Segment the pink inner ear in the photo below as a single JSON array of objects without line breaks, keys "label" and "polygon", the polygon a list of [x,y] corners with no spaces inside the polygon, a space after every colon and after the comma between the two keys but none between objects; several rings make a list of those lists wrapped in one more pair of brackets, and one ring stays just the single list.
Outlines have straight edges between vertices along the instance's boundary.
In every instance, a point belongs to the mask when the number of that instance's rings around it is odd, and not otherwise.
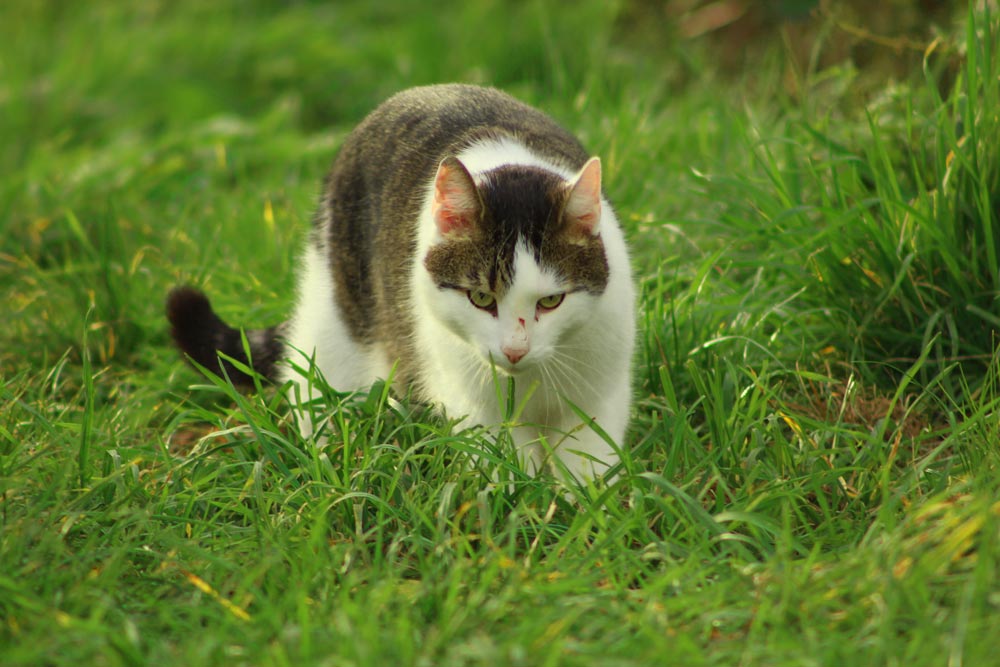
[{"label": "pink inner ear", "polygon": [[580,171],[571,189],[566,207],[566,214],[579,230],[588,234],[596,234],[601,215],[601,166],[599,158],[595,157],[589,160]]},{"label": "pink inner ear", "polygon": [[457,158],[447,157],[440,163],[435,179],[434,194],[431,208],[433,217],[439,232],[445,236],[455,236],[469,233],[475,225],[480,214],[480,203],[478,194],[471,176],[464,165]]}]

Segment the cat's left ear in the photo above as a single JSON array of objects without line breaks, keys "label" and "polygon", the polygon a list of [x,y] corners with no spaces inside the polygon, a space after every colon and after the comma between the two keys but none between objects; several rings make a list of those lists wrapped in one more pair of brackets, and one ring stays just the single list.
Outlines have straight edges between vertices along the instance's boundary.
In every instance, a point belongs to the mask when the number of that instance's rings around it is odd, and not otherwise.
[{"label": "cat's left ear", "polygon": [[440,162],[435,178],[431,212],[438,230],[442,236],[455,238],[468,235],[478,222],[482,212],[482,203],[472,177],[463,163],[452,155]]},{"label": "cat's left ear", "polygon": [[565,214],[570,225],[581,233],[592,235],[596,235],[601,217],[601,165],[599,157],[592,157],[583,167],[574,180],[570,190],[565,210]]}]

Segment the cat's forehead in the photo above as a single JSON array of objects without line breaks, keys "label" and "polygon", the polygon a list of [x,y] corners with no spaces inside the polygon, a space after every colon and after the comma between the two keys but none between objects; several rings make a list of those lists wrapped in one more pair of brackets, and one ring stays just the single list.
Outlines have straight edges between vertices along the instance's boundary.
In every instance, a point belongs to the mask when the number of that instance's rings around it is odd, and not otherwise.
[{"label": "cat's forehead", "polygon": [[[492,166],[488,160],[476,158],[476,166],[487,171],[475,171],[473,176],[482,206],[482,214],[469,237],[441,241],[429,249],[424,259],[424,265],[438,285],[487,291],[500,297],[507,293],[520,273],[533,271],[548,277],[546,285],[539,293],[544,294],[581,289],[597,294],[602,293],[608,281],[608,265],[600,236],[586,237],[571,233],[564,219],[564,210],[571,184],[565,176],[534,161],[528,164],[506,163]],[[532,262],[516,262],[519,251]]]},{"label": "cat's forehead", "polygon": [[442,241],[429,249],[424,258],[424,266],[439,287],[486,291],[503,298],[516,283],[518,291],[534,290],[539,296],[567,291],[585,290],[593,294],[602,294],[607,285],[609,270],[603,245],[599,237],[581,240],[562,234],[543,235],[540,244],[517,234],[511,234],[500,242],[480,232],[467,239]]},{"label": "cat's forehead", "polygon": [[424,264],[434,280],[441,287],[486,291],[502,298],[515,293],[519,295],[547,295],[578,288],[571,279],[558,273],[553,267],[539,260],[538,253],[521,240],[515,244],[511,256],[498,253],[483,244],[471,241],[445,242],[432,247],[426,255]]},{"label": "cat's forehead", "polygon": [[549,295],[564,291],[570,287],[565,280],[547,265],[539,262],[534,252],[523,243],[517,245],[512,263],[513,271],[512,281],[508,288],[507,294],[525,295],[532,300],[536,299],[538,295]]},{"label": "cat's forehead", "polygon": [[502,250],[502,254],[512,262],[517,245],[522,242],[539,258],[546,238],[558,235],[561,231],[561,216],[566,193],[566,183],[560,176],[539,167],[522,165],[506,165],[478,175],[476,179],[484,210],[480,223],[480,229],[487,243]]}]

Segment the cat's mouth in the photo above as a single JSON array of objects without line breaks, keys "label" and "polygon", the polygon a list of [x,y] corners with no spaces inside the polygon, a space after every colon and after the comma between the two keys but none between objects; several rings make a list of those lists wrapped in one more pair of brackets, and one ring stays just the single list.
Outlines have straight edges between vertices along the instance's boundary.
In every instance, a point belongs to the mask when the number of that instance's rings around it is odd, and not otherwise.
[{"label": "cat's mouth", "polygon": [[521,373],[524,369],[524,367],[518,367],[507,364],[502,364],[494,361],[492,365],[496,370],[497,372],[507,376],[515,376]]},{"label": "cat's mouth", "polygon": [[497,372],[507,376],[517,376],[528,370],[534,364],[521,361],[515,364],[502,357],[498,359],[491,352],[487,356],[487,361],[489,365],[496,369]]}]

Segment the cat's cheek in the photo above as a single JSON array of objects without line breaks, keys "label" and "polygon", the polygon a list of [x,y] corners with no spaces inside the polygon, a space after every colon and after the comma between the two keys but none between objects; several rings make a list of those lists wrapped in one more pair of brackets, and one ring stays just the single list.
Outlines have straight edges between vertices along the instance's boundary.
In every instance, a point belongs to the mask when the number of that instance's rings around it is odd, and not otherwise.
[{"label": "cat's cheek", "polygon": [[589,295],[579,294],[574,294],[572,300],[567,299],[559,309],[551,312],[554,328],[559,330],[574,329],[584,325],[593,319],[593,313],[599,309],[600,304],[598,299]]},{"label": "cat's cheek", "polygon": [[487,323],[477,333],[478,338],[477,342],[482,356],[486,363],[494,363],[500,366],[505,366],[504,361],[504,355],[502,351],[504,344],[504,335],[496,320],[491,321],[493,322]]},{"label": "cat's cheek", "polygon": [[496,319],[486,311],[471,308],[467,299],[463,298],[462,303],[442,305],[435,313],[436,318],[453,334],[463,343],[473,349],[484,364],[490,364],[491,358],[495,359],[502,354],[500,350],[501,346]]},{"label": "cat's cheek", "polygon": [[437,320],[446,329],[460,339],[467,339],[469,335],[468,329],[469,323],[467,313],[468,308],[465,304],[459,303],[455,303],[456,299],[451,299],[447,300],[442,300],[434,304],[432,313],[423,317],[431,317]]}]

